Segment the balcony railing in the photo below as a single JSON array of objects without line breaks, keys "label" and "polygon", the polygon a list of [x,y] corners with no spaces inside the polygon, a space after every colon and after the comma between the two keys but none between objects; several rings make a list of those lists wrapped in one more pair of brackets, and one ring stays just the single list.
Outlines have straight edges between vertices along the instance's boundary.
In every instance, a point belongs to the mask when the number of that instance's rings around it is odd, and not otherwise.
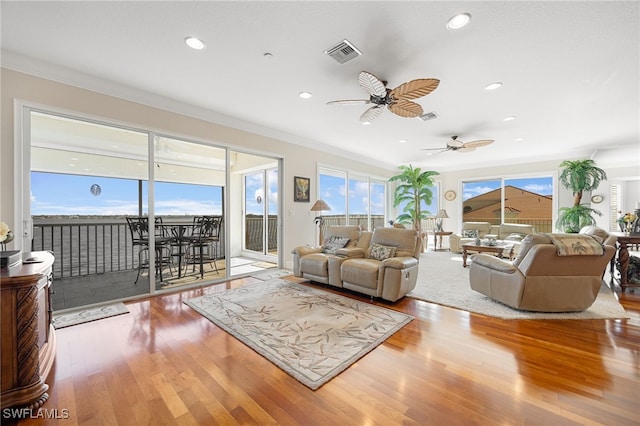
[{"label": "balcony railing", "polygon": [[[536,233],[549,233],[553,232],[553,227],[551,219],[528,218],[507,218],[504,223],[525,224],[533,225]],[[485,218],[478,218],[474,217],[473,222],[488,222],[494,225],[498,225],[501,223],[500,218],[496,218],[493,216]]]},{"label": "balcony railing", "polygon": [[[132,270],[138,269],[139,264],[138,249],[134,249],[132,243],[132,237],[125,218],[34,218],[32,246],[31,251],[52,251],[56,257],[53,273],[56,278],[66,278]],[[165,219],[165,225],[174,222],[191,222],[193,218],[189,217]],[[218,249],[218,254],[222,259],[225,255],[224,244],[224,230],[222,230],[221,239]]]}]

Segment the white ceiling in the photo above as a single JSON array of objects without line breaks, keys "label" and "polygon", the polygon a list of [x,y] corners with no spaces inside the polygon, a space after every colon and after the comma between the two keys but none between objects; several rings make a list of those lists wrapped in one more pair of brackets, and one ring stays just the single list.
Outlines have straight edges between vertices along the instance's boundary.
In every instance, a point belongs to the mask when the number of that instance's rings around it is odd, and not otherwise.
[{"label": "white ceiling", "polygon": [[[572,2],[339,1],[127,2],[2,2],[2,66],[142,102],[150,103],[259,133],[361,159],[391,169],[407,163],[439,171],[591,156],[617,147],[628,153],[618,161],[640,164],[640,3],[636,1]],[[435,111],[440,117],[428,122],[396,116],[387,110],[369,126],[360,125],[359,118],[368,105],[325,105],[333,99],[367,99],[356,78],[364,69],[387,81],[390,88],[416,78],[440,78],[440,86],[431,94],[417,100],[426,112]],[[459,135],[460,140],[495,139],[493,144],[469,153],[447,152],[429,156],[421,148],[443,148],[451,135]],[[364,54],[342,66],[322,52],[346,38]],[[454,32],[445,29],[446,20],[459,11],[472,14],[470,26]],[[202,39],[208,47],[202,51],[190,50],[182,40],[191,34]],[[488,92],[483,87],[498,80],[504,87]],[[307,101],[297,96],[301,90],[314,93]],[[507,123],[502,119],[513,114],[518,118]]]}]

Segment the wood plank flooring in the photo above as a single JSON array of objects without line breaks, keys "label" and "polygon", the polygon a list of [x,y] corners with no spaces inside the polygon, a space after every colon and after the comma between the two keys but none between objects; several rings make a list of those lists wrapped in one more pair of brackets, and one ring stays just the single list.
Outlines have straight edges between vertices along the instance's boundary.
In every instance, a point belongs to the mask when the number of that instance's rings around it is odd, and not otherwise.
[{"label": "wood plank flooring", "polygon": [[[128,303],[129,314],[58,330],[57,360],[49,378],[50,396],[41,415],[69,416],[65,419],[25,419],[19,425],[131,425],[214,424],[349,425],[640,425],[640,294],[622,294],[619,299],[633,318],[626,320],[501,320],[407,298],[395,304],[374,303],[414,315],[415,320],[319,390],[313,392],[184,304],[184,300],[206,293],[244,285],[256,280],[247,278],[203,288]],[[341,292],[364,301],[370,300],[351,293]]]}]

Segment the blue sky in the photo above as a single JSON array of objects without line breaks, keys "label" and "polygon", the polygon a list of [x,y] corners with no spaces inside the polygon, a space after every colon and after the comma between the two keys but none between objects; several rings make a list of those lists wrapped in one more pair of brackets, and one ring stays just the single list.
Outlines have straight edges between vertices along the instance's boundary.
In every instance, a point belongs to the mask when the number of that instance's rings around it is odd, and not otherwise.
[{"label": "blue sky", "polygon": [[[349,210],[351,214],[366,214],[371,205],[371,213],[380,215],[384,214],[384,184],[373,183],[373,190],[370,196],[368,186],[368,182],[352,178],[349,182]],[[323,212],[324,215],[340,215],[346,213],[346,204],[347,182],[345,178],[331,175],[320,174],[320,197],[331,207],[331,211]],[[312,198],[311,203],[316,201]]]},{"label": "blue sky", "polygon": [[[505,179],[505,185],[509,185],[524,189],[528,191],[542,195],[553,195],[552,177],[540,177],[538,178],[529,178]],[[500,188],[501,182],[500,178],[495,180],[486,180],[474,182],[464,182],[463,189],[462,199],[465,200],[491,191]]]},{"label": "blue sky", "polygon": [[[33,215],[137,215],[138,209],[137,180],[32,172],[31,177],[31,206]],[[158,182],[155,189],[155,214],[160,215],[183,215],[222,214],[222,187]],[[320,179],[321,198],[330,205],[332,210],[323,214],[346,214],[346,178],[321,174]],[[248,213],[261,214],[265,200],[263,173],[246,175],[246,209]],[[351,214],[366,214],[369,201],[366,181],[351,179],[349,190],[349,206]],[[551,177],[541,178],[509,179],[504,182],[542,195],[551,195],[553,191]],[[463,201],[500,187],[500,179],[464,183]],[[269,214],[277,214],[278,193],[277,188],[277,170],[274,169],[268,173],[269,190],[268,194]],[[371,214],[384,214],[383,184],[374,184],[375,189],[371,197]],[[147,213],[147,183],[143,182],[143,198],[144,212]],[[437,196],[435,196],[433,205],[426,208],[434,215],[437,211]],[[100,186],[100,195],[93,195],[90,190],[93,184]]]},{"label": "blue sky", "polygon": [[[245,183],[246,187],[245,194],[245,206],[247,214],[263,214],[265,198],[264,183],[264,175],[261,171],[253,174],[245,175]],[[268,189],[268,214],[272,215],[278,213],[278,190],[277,169],[272,169],[267,172]]]},{"label": "blue sky", "polygon": [[[138,207],[137,180],[32,172],[31,177],[31,215],[138,215]],[[222,214],[222,191],[221,187],[158,182],[155,187],[155,215],[185,215]],[[147,183],[143,181],[143,211],[147,213]],[[93,184],[100,185],[100,195],[93,195],[90,189]]]}]

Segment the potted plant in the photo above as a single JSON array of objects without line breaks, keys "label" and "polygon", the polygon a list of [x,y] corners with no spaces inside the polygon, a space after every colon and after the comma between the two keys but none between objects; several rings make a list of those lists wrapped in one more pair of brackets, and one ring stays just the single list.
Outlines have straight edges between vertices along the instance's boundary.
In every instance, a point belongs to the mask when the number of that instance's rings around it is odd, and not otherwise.
[{"label": "potted plant", "polygon": [[607,179],[605,171],[596,166],[595,162],[591,159],[575,160],[576,161],[566,160],[559,165],[562,169],[559,179],[561,184],[567,189],[571,190],[573,194],[573,207],[563,207],[559,209],[559,218],[555,226],[563,232],[576,233],[584,226],[595,224],[594,214],[601,216],[602,212],[581,204],[583,192],[595,190],[602,181]]},{"label": "potted plant", "polygon": [[426,218],[432,213],[422,210],[422,201],[429,205],[432,200],[433,194],[430,188],[434,185],[433,177],[440,174],[434,171],[423,171],[419,168],[413,168],[410,164],[409,166],[399,166],[401,173],[388,179],[390,182],[399,181],[394,193],[394,208],[406,202],[403,208],[403,213],[396,218],[397,222],[405,224],[413,224],[414,229],[418,232],[421,228],[421,220]]}]

